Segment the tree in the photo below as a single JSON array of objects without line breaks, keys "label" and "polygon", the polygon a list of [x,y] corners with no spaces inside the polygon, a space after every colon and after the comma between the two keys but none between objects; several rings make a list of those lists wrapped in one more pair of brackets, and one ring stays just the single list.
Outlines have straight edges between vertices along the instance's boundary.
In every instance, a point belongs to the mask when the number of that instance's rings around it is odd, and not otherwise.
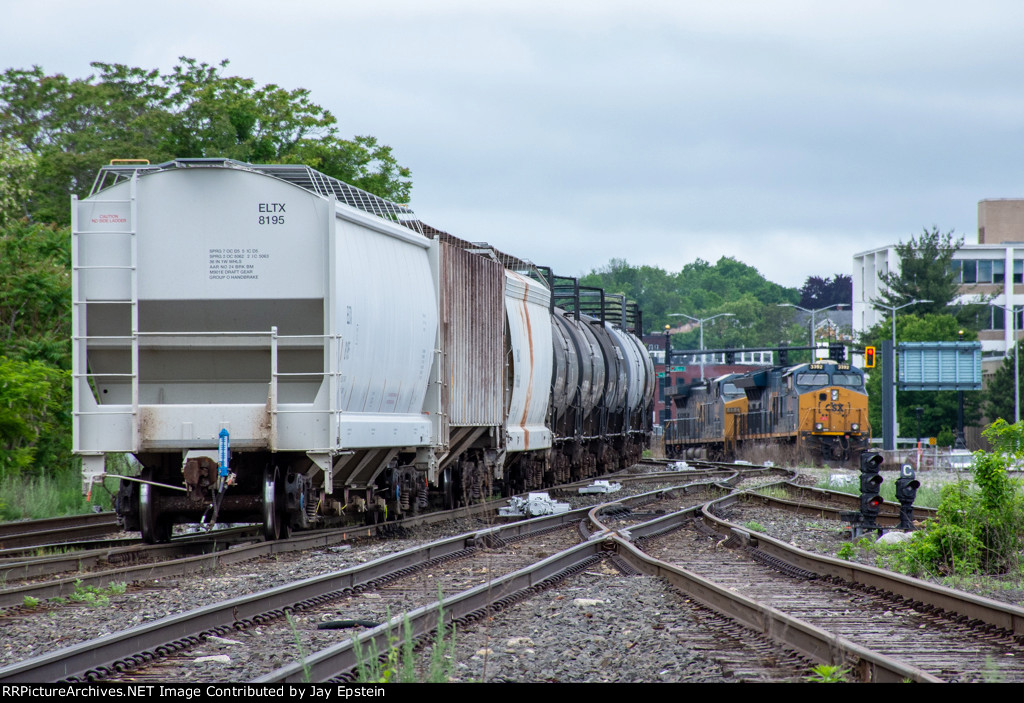
[{"label": "tree", "polygon": [[801,295],[800,306],[809,309],[819,309],[835,305],[852,305],[852,277],[845,274],[838,273],[832,278],[822,278],[818,276],[811,276],[807,278],[804,285],[801,289]]},{"label": "tree", "polygon": [[[985,414],[990,421],[1001,419],[1011,422],[1015,417],[1015,411],[1014,402],[1015,398],[1013,381],[1014,375],[1014,359],[1013,354],[1009,354],[993,375],[985,391]],[[1024,360],[1018,356],[1019,361],[1017,365],[1024,373]],[[1018,343],[1017,352],[1019,356],[1024,341]],[[1023,372],[1018,378],[1018,384],[1024,377]]]},{"label": "tree", "polygon": [[23,220],[0,229],[0,354],[23,360],[36,360],[61,369],[70,369],[71,351],[70,300],[71,296],[70,259],[70,234],[68,229],[29,223]]},{"label": "tree", "polygon": [[0,478],[16,476],[25,472],[43,473],[69,469],[72,465],[70,434],[71,416],[71,385],[70,372],[60,370],[39,361],[19,361],[0,356]]},{"label": "tree", "polygon": [[26,207],[31,191],[29,183],[37,160],[34,155],[5,139],[0,139],[0,227],[14,220],[28,215]]},{"label": "tree", "polygon": [[[955,428],[957,423],[958,400],[956,391],[897,391],[898,422],[902,436],[914,436],[918,430],[918,420],[915,408],[922,407],[920,430],[924,437],[936,436],[944,430]],[[897,342],[942,341],[959,341],[961,328],[956,318],[949,314],[931,314],[923,315],[901,314],[897,316],[896,333]],[[881,434],[881,369],[877,368],[869,375],[866,386],[869,396],[869,418],[874,434]],[[980,420],[981,397],[978,392],[965,392],[965,424],[974,425]],[[881,347],[883,340],[891,339],[891,328],[889,323],[883,321],[864,334],[864,345]],[[963,341],[973,341],[977,339],[977,333],[965,329]],[[889,363],[886,359],[880,357],[879,363]]]},{"label": "tree", "polygon": [[890,271],[879,276],[887,289],[875,300],[881,309],[899,307],[915,299],[933,301],[915,306],[914,311],[918,314],[943,314],[951,306],[955,313],[959,308],[952,304],[958,294],[959,285],[952,264],[954,254],[963,245],[963,238],[954,241],[952,231],[942,234],[936,226],[929,230],[925,229],[919,238],[912,237],[908,243],[900,243],[895,246],[899,262],[899,272]]},{"label": "tree", "polygon": [[344,140],[338,134],[336,117],[311,100],[308,89],[287,90],[275,85],[258,85],[254,79],[223,75],[227,60],[214,67],[183,56],[169,74],[120,64],[92,63],[97,73],[83,79],[71,79],[61,74],[47,75],[38,65],[30,69],[9,69],[0,75],[0,130],[18,149],[33,154],[39,160],[31,185],[35,193],[27,208],[34,221],[67,222],[70,194],[85,195],[97,168],[115,158],[144,158],[156,163],[174,158],[205,157],[228,158],[259,163],[304,163],[388,199],[407,202],[411,188],[410,171],[397,163],[390,148],[367,135]]}]

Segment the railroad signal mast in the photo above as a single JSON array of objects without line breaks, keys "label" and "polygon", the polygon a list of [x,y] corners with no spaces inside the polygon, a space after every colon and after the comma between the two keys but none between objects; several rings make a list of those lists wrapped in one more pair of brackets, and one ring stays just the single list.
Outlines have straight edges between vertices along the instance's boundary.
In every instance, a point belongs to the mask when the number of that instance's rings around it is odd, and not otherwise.
[{"label": "railroad signal mast", "polygon": [[841,517],[851,524],[852,539],[857,540],[867,532],[875,531],[881,534],[882,528],[877,525],[877,519],[883,500],[880,494],[880,487],[883,482],[883,478],[880,473],[880,468],[884,460],[882,454],[865,452],[860,459],[860,511],[848,511],[841,513]]}]

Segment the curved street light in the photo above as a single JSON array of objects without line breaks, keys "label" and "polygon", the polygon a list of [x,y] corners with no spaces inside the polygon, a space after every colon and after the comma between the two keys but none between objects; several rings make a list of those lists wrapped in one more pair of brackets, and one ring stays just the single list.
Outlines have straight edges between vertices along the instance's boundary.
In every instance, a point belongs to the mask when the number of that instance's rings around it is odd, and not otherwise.
[{"label": "curved street light", "polygon": [[701,352],[700,357],[701,378],[702,382],[705,378],[704,371],[704,356],[703,352],[704,348],[703,323],[720,317],[729,316],[737,316],[732,313],[722,313],[703,319],[680,313],[674,313],[667,315],[671,317],[685,317],[698,323],[700,327],[700,337],[699,348]]},{"label": "curved street light", "polygon": [[815,342],[814,335],[816,327],[815,324],[815,317],[816,313],[828,310],[834,308],[840,308],[848,304],[845,303],[838,303],[818,309],[808,309],[794,304],[784,303],[775,305],[782,307],[791,307],[806,313],[810,313],[811,317],[810,340],[810,345],[812,348],[812,361],[815,359],[814,352]]}]

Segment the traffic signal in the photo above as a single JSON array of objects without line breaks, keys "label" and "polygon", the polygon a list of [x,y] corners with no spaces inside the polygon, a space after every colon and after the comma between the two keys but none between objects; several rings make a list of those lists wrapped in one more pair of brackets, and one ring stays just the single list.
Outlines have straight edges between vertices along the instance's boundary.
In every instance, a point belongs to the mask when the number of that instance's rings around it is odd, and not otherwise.
[{"label": "traffic signal", "polygon": [[725,358],[726,364],[730,365],[735,363],[735,351],[731,350],[727,350],[725,353]]},{"label": "traffic signal", "polygon": [[840,343],[829,343],[829,358],[837,362],[841,363],[845,361],[845,347]]},{"label": "traffic signal", "polygon": [[880,489],[883,479],[879,472],[879,468],[883,461],[882,455],[875,453],[863,453],[861,457],[860,495],[861,513],[864,518],[865,526],[873,526],[883,501],[880,495]]},{"label": "traffic signal", "polygon": [[780,345],[778,352],[778,364],[783,367],[788,366],[788,349],[785,347],[789,345]]},{"label": "traffic signal", "polygon": [[876,364],[876,348],[872,346],[869,346],[864,348],[864,368],[874,368]]},{"label": "traffic signal", "polygon": [[921,484],[916,478],[913,468],[909,465],[902,465],[900,476],[896,482],[896,496],[901,506],[900,511],[900,528],[907,530],[913,529],[913,503],[916,497],[916,493]]}]

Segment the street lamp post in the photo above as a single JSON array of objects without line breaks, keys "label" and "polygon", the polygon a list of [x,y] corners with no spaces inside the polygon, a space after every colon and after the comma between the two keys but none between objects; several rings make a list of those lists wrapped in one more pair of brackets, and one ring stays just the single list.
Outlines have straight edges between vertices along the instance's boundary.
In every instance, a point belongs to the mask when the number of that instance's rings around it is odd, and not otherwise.
[{"label": "street lamp post", "polygon": [[915,304],[924,303],[932,303],[932,300],[914,299],[909,302],[898,306],[888,306],[878,303],[873,303],[874,307],[885,309],[891,311],[892,335],[892,357],[889,361],[892,375],[893,392],[892,393],[892,409],[891,418],[893,431],[894,447],[895,449],[895,441],[898,437],[897,403],[895,390],[898,386],[898,382],[896,374],[896,339],[895,335],[896,325],[896,311]]},{"label": "street lamp post", "polygon": [[839,308],[847,304],[844,303],[838,303],[818,309],[809,309],[793,304],[783,303],[776,306],[791,307],[797,309],[806,313],[810,313],[811,317],[810,344],[812,348],[812,363],[815,357],[814,353],[815,341],[814,337],[815,327],[815,317],[816,313],[828,310],[834,308]]},{"label": "street lamp post", "polygon": [[989,305],[1001,309],[1010,314],[1011,318],[1011,337],[1014,348],[1014,399],[1015,423],[1020,423],[1020,393],[1019,370],[1019,354],[1018,350],[1016,322],[1017,306],[1015,305],[1008,307],[990,302]]},{"label": "street lamp post", "polygon": [[699,348],[701,352],[700,357],[701,378],[702,382],[705,378],[704,371],[704,356],[703,352],[704,348],[703,323],[719,317],[728,316],[735,316],[735,314],[729,313],[722,313],[706,318],[701,319],[680,313],[668,314],[674,317],[685,317],[698,323],[700,327],[700,337]]}]

